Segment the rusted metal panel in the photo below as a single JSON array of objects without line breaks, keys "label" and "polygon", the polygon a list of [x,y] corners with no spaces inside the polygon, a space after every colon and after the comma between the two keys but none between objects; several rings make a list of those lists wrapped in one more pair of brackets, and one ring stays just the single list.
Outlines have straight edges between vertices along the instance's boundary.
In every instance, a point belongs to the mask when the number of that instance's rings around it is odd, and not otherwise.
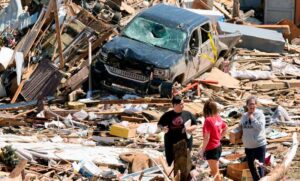
[{"label": "rusted metal panel", "polygon": [[299,28],[300,24],[300,0],[294,0],[296,1],[295,4],[296,2],[295,7],[295,23]]},{"label": "rusted metal panel", "polygon": [[27,102],[28,101],[38,99],[43,97],[50,96],[54,95],[56,89],[60,82],[62,78],[62,74],[59,72],[57,67],[53,65],[50,61],[42,61],[38,66],[31,76],[30,78],[25,84],[21,93],[21,94]]}]

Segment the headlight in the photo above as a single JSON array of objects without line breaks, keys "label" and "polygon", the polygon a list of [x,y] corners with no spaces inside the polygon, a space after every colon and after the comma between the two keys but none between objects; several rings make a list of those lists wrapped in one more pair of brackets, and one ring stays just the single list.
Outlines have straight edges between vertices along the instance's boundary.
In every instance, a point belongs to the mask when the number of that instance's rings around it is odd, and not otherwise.
[{"label": "headlight", "polygon": [[107,61],[108,55],[109,54],[102,52],[104,51],[100,51],[99,55],[100,61],[105,62]]},{"label": "headlight", "polygon": [[154,78],[169,79],[170,77],[170,70],[168,69],[162,69],[154,68],[153,73]]}]

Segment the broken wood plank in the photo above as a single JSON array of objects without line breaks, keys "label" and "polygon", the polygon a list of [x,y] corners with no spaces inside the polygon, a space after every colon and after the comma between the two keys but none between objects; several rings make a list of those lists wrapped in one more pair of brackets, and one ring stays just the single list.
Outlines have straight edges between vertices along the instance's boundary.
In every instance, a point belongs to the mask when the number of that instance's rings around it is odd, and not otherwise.
[{"label": "broken wood plank", "polygon": [[252,25],[248,25],[250,26],[258,28],[262,28],[274,30],[278,30],[278,29],[280,30],[285,34],[289,35],[291,33],[289,25],[272,25],[274,24],[269,25],[265,24],[261,25],[251,24]]},{"label": "broken wood plank", "polygon": [[286,153],[285,158],[283,162],[273,170],[266,176],[260,179],[263,181],[274,181],[281,180],[285,175],[288,170],[289,167],[292,161],[296,154],[298,148],[299,142],[297,138],[297,134],[295,131],[292,136],[292,141],[293,143],[287,154]]},{"label": "broken wood plank", "polygon": [[24,73],[23,75],[23,79],[17,89],[10,103],[15,103],[24,86],[25,82],[31,75],[34,71],[37,66],[37,64],[33,64],[35,65],[30,65]]},{"label": "broken wood plank", "polygon": [[24,121],[22,118],[6,118],[0,117],[0,126],[6,126],[4,127],[15,126],[27,126],[29,125],[25,122]]},{"label": "broken wood plank", "polygon": [[171,104],[171,100],[166,98],[139,98],[135,99],[127,99],[111,100],[99,100],[98,104]]},{"label": "broken wood plank", "polygon": [[271,140],[267,140],[268,143],[275,143],[287,141],[292,141],[292,137],[291,136],[287,136],[285,137],[284,137],[276,139]]},{"label": "broken wood plank", "polygon": [[256,52],[243,50],[239,50],[237,54],[239,55],[248,56],[263,57],[281,57],[281,54],[277,53],[273,53],[261,52]]},{"label": "broken wood plank", "polygon": [[232,14],[232,18],[239,18],[240,16],[240,4],[239,0],[233,0],[233,7]]},{"label": "broken wood plank", "polygon": [[10,103],[15,103],[20,93],[21,92],[25,82],[25,80],[22,80],[19,86],[18,86],[17,90],[14,95]]},{"label": "broken wood plank", "polygon": [[53,12],[55,21],[55,25],[56,35],[58,47],[60,62],[60,69],[63,69],[64,67],[64,60],[62,50],[62,48],[61,35],[59,21],[58,17],[58,13],[56,0],[51,0],[54,1],[53,4],[53,9],[51,9],[55,12]]},{"label": "broken wood plank", "polygon": [[224,8],[218,3],[214,1],[213,3],[214,7],[224,14],[226,18],[232,19],[232,15]]},{"label": "broken wood plank", "polygon": [[28,110],[20,113],[14,116],[14,118],[19,118],[17,117],[23,116],[29,113],[33,112],[38,108],[34,108],[29,110]]},{"label": "broken wood plank", "polygon": [[145,122],[145,119],[143,118],[128,116],[121,116],[121,120],[125,121],[134,122],[140,122],[138,123],[142,122]]},{"label": "broken wood plank", "polygon": [[27,162],[27,160],[22,159],[10,174],[9,177],[10,178],[15,178],[20,175],[23,170],[25,169]]}]

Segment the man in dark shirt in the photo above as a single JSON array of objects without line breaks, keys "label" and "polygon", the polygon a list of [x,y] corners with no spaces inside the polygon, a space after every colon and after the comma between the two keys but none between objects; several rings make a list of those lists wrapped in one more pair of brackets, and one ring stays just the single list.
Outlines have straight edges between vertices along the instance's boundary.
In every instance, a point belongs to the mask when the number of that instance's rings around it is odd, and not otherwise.
[{"label": "man in dark shirt", "polygon": [[[166,159],[169,166],[171,166],[172,163],[174,159],[173,146],[175,144],[183,139],[185,139],[187,143],[189,149],[191,152],[192,146],[192,135],[189,139],[187,135],[188,134],[192,134],[192,133],[196,128],[196,120],[194,116],[189,112],[187,111],[183,111],[184,103],[181,97],[179,96],[174,96],[172,100],[173,110],[167,112],[162,115],[158,123],[158,127],[165,132],[164,140],[165,150]],[[190,121],[192,123],[188,126],[185,126],[186,121]]]}]

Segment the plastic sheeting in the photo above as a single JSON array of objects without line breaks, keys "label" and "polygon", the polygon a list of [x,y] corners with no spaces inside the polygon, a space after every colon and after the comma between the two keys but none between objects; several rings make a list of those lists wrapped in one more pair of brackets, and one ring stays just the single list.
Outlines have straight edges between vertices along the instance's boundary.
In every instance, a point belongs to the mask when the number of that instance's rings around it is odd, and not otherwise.
[{"label": "plastic sheeting", "polygon": [[231,70],[230,73],[232,77],[239,79],[244,79],[257,80],[264,79],[262,80],[272,79],[273,77],[272,72],[268,71],[257,71],[259,70],[255,71],[245,70],[241,71]]},{"label": "plastic sheeting", "polygon": [[278,74],[287,75],[287,74],[289,75],[300,76],[300,69],[294,65],[283,61],[282,59],[278,59],[276,60],[272,60],[271,65],[272,63],[272,67],[273,73]]}]

